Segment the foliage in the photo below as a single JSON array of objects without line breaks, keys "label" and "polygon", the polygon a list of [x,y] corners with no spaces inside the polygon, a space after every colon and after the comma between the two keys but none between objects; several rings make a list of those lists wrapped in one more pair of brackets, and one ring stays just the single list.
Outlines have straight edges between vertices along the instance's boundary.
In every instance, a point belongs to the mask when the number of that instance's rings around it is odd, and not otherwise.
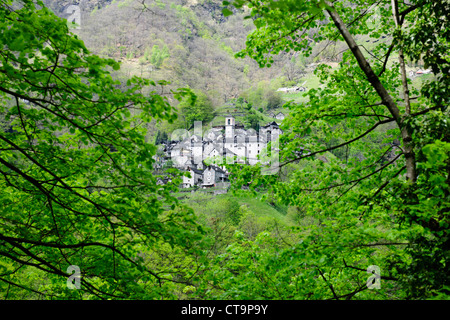
[{"label": "foliage", "polygon": [[168,134],[164,131],[162,131],[162,132],[158,130],[155,139],[155,145],[159,145],[160,144],[168,141]]},{"label": "foliage", "polygon": [[275,109],[282,106],[284,103],[280,93],[275,91],[276,83],[271,83],[267,81],[260,81],[257,85],[241,93],[241,97],[245,99],[249,103],[256,108],[262,107],[264,110],[268,110]]},{"label": "foliage", "polygon": [[161,50],[158,45],[154,45],[151,52],[150,61],[156,68],[160,68],[165,59],[169,57],[170,56],[168,46],[166,45],[165,44]]},{"label": "foliage", "polygon": [[214,116],[214,110],[211,99],[207,95],[202,92],[197,91],[194,96],[188,96],[180,102],[179,107],[181,114],[184,119],[186,127],[189,128],[194,125],[194,121],[202,121],[204,124],[212,120]]},{"label": "foliage", "polygon": [[[217,16],[216,5],[185,7],[174,1],[169,7],[162,2],[128,1],[118,9],[117,2],[97,11],[95,19],[102,19],[102,29],[91,19],[78,32],[91,32],[88,42],[111,57],[133,53],[153,63],[157,76],[167,75],[195,89],[175,89],[167,82],[125,75],[116,61],[92,54],[78,36],[69,33],[66,22],[32,0],[0,0],[0,151],[0,205],[0,288],[4,299],[439,299],[448,298],[450,283],[449,201],[450,197],[449,66],[449,27],[450,7],[447,0],[418,0],[413,2],[356,0],[350,5],[345,1],[236,0]],[[280,165],[267,175],[266,164],[230,165],[232,186],[228,194],[215,196],[211,190],[178,192],[181,176],[169,160],[155,177],[154,158],[163,155],[147,140],[149,127],[156,145],[166,139],[170,127],[191,127],[194,121],[211,121],[216,101],[239,97],[232,108],[243,112],[245,126],[257,129],[263,111],[283,106],[277,87],[295,83],[311,61],[319,62],[313,74],[318,85],[311,86],[299,103],[289,102],[289,116],[283,121],[279,152]],[[407,78],[407,64],[425,64],[434,74],[414,82]],[[81,267],[81,290],[68,289],[69,265]],[[374,265],[379,272],[379,287],[370,287]],[[320,62],[324,56],[340,63],[336,69]],[[128,24],[120,24],[115,10],[122,10]],[[250,30],[245,47],[239,47],[238,40]],[[234,61],[229,53],[237,51],[243,61]],[[267,81],[255,65],[267,68]],[[168,103],[173,100],[180,101],[176,109]],[[256,83],[246,91],[246,83]]]},{"label": "foliage", "polygon": [[[193,211],[182,205],[172,195],[181,180],[176,171],[169,171],[173,182],[159,186],[152,172],[156,147],[145,142],[146,128],[142,124],[157,118],[171,122],[177,117],[167,98],[159,95],[152,88],[166,85],[163,81],[157,83],[148,79],[133,77],[122,83],[112,78],[111,72],[120,68],[120,64],[111,59],[104,59],[90,53],[78,37],[70,33],[64,20],[57,17],[39,2],[1,0],[0,5],[0,45],[2,49],[0,57],[0,113],[4,118],[6,130],[0,132],[0,202],[3,210],[0,219],[0,285],[3,298],[93,298],[149,298],[174,297],[174,269],[180,264],[178,282],[188,281],[191,263],[185,264],[180,252],[188,255],[197,249],[193,246],[201,237],[201,227],[196,223]],[[169,266],[146,259],[147,255],[168,252],[177,252],[180,263]],[[66,285],[70,265],[79,266],[81,273],[81,290],[70,290]],[[180,89],[171,93],[172,97],[179,100],[188,94],[188,90]]]},{"label": "foliage", "polygon": [[[278,53],[293,51],[311,55],[310,41],[345,41],[350,50],[344,52],[338,69],[333,70],[325,64],[319,65],[315,72],[322,84],[319,88],[307,91],[308,101],[300,104],[290,103],[290,116],[283,122],[280,146],[280,166],[277,176],[259,174],[258,168],[234,167],[234,188],[247,187],[253,190],[267,188],[269,195],[288,205],[299,207],[304,217],[313,217],[309,224],[299,224],[298,239],[284,249],[274,249],[269,235],[261,234],[257,241],[240,241],[217,260],[223,273],[217,291],[222,297],[299,299],[386,298],[394,299],[431,297],[449,285],[449,263],[448,210],[449,206],[448,117],[448,89],[449,43],[448,24],[449,2],[420,0],[409,5],[395,1],[368,2],[358,0],[350,7],[342,1],[255,1],[237,0],[232,3],[237,9],[246,4],[257,29],[247,37],[247,46],[237,56],[254,58],[261,67],[270,67]],[[412,60],[423,59],[436,76],[416,91],[407,77],[405,57]],[[381,268],[381,290],[366,290],[367,268],[371,264]],[[355,39],[366,34],[378,42],[369,50],[359,45]],[[376,13],[380,13],[375,24],[368,20]]]}]

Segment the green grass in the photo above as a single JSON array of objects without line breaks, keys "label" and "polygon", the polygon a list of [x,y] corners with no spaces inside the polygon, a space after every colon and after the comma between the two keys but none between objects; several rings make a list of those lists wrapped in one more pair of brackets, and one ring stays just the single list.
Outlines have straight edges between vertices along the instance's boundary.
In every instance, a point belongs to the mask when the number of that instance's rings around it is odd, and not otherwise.
[{"label": "green grass", "polygon": [[311,72],[306,75],[298,80],[298,84],[299,86],[303,86],[308,90],[304,92],[292,93],[282,93],[282,97],[286,102],[290,101],[294,101],[296,103],[303,103],[308,101],[308,97],[306,96],[306,92],[311,89],[315,89],[319,88],[320,84],[320,80],[319,79],[315,74]]},{"label": "green grass", "polygon": [[250,194],[240,193],[242,194],[233,195],[230,191],[230,193],[219,195],[217,197],[225,198],[237,201],[241,205],[246,205],[250,211],[254,212],[257,216],[264,217],[268,217],[273,218],[287,224],[286,212],[287,208],[283,206],[274,206],[270,205],[267,201],[261,201],[261,195],[255,196]]},{"label": "green grass", "polygon": [[285,102],[293,101],[296,103],[303,103],[308,101],[308,97],[306,95],[305,97],[305,92],[298,92],[300,93],[287,94],[283,94],[283,100],[287,101]]},{"label": "green grass", "polygon": [[225,199],[235,201],[241,206],[244,205],[259,217],[268,218],[272,218],[288,226],[291,223],[286,216],[287,211],[287,207],[280,205],[273,206],[266,201],[261,200],[262,195],[258,194],[256,196],[246,192],[240,192],[236,194],[229,192],[225,194],[214,195],[206,190],[199,190],[194,193],[177,193],[178,196],[182,197],[181,201],[190,206],[196,211],[196,209],[203,211],[203,209],[216,200]]},{"label": "green grass", "polygon": [[[260,111],[253,108],[253,109],[258,116],[262,117],[262,124],[265,125],[265,124],[273,121],[276,120],[276,119],[269,116],[264,113],[261,113]],[[270,111],[276,114],[281,111],[282,112],[285,114],[286,114],[286,111],[283,109],[272,109]]]},{"label": "green grass", "polygon": [[[419,89],[421,88],[423,84],[427,81],[433,80],[435,79],[435,75],[433,74],[423,74],[423,75],[415,77],[412,81],[412,84],[414,88]],[[413,70],[417,69],[419,68],[413,68]]]}]

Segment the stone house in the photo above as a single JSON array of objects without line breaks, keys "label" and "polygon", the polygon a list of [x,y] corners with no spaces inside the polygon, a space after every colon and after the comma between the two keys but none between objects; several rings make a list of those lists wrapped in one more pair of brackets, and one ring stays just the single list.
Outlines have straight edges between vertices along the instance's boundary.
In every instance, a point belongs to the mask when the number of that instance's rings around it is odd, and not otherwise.
[{"label": "stone house", "polygon": [[277,113],[275,116],[274,114],[274,118],[276,118],[278,120],[284,120],[285,116],[282,112]]},{"label": "stone house", "polygon": [[182,186],[183,188],[187,188],[195,186],[201,184],[203,180],[203,172],[200,170],[196,169],[192,167],[188,167],[186,171],[190,174],[190,177],[184,176],[183,177],[183,182]]},{"label": "stone house", "polygon": [[218,182],[224,182],[228,180],[227,174],[224,170],[219,167],[215,166],[208,166],[203,172],[203,182],[201,186],[204,188],[214,187]]}]

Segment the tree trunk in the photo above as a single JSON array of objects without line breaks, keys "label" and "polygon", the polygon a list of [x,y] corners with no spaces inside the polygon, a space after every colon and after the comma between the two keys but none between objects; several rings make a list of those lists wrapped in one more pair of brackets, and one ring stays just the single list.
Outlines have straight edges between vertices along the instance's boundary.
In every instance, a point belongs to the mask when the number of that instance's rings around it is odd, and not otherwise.
[{"label": "tree trunk", "polygon": [[[366,75],[368,80],[381,98],[382,104],[386,106],[396,122],[401,131],[402,140],[404,145],[403,150],[406,162],[407,173],[406,176],[409,181],[414,182],[416,181],[416,170],[415,155],[412,143],[412,134],[404,124],[405,117],[401,115],[400,111],[393,99],[381,82],[362,53],[346,26],[330,1],[325,1],[326,5],[328,6],[326,10],[330,16],[352,52],[360,67]],[[409,116],[409,113],[404,116]]]}]

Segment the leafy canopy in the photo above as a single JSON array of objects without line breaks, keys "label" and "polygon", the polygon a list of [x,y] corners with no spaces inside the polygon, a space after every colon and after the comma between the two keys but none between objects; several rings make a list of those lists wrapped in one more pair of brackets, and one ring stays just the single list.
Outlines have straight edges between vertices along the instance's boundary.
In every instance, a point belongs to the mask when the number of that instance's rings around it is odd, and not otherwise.
[{"label": "leafy canopy", "polygon": [[[236,56],[253,58],[262,67],[270,67],[276,55],[293,50],[303,55],[310,55],[314,44],[325,41],[329,46],[340,40],[348,45],[336,70],[323,63],[314,70],[322,85],[306,92],[307,102],[299,104],[291,103],[289,115],[283,122],[280,146],[280,169],[277,176],[261,175],[258,168],[232,166],[235,188],[246,186],[253,190],[267,190],[267,196],[296,207],[315,223],[298,226],[297,239],[280,249],[272,249],[262,234],[258,241],[237,243],[220,261],[235,276],[225,284],[230,291],[220,291],[226,295],[245,278],[253,282],[246,287],[234,290],[235,297],[264,298],[381,298],[430,297],[449,286],[449,243],[450,172],[448,110],[450,81],[449,74],[450,61],[449,22],[450,4],[446,1],[421,0],[404,2],[395,1],[307,1],[238,0],[223,4],[241,9],[246,5],[252,12],[246,17],[253,20],[256,30],[247,37],[246,47]],[[406,61],[417,61],[433,71],[433,77],[421,85],[414,84],[408,77]],[[382,290],[366,290],[367,269],[371,264],[381,268]],[[223,280],[232,278],[225,272]]]},{"label": "leafy canopy", "polygon": [[[170,266],[157,262],[158,252],[189,252],[203,232],[196,222],[192,210],[182,206],[172,194],[181,180],[175,171],[168,172],[173,182],[160,186],[152,172],[156,147],[146,142],[146,123],[153,119],[174,120],[176,115],[167,98],[159,95],[152,89],[158,84],[148,79],[133,77],[122,83],[113,79],[112,72],[121,68],[118,62],[91,54],[77,36],[69,32],[66,22],[56,16],[43,6],[43,2],[0,0],[0,112],[2,119],[0,134],[0,202],[2,210],[0,217],[0,286],[3,297],[41,298],[45,296],[57,298],[139,298],[172,297],[171,287],[175,284],[172,274],[177,267],[180,275],[178,282],[188,281],[190,269],[182,260]],[[78,266],[81,272],[81,290],[69,290],[66,284],[70,265]],[[181,100],[190,91],[182,89],[171,92],[174,98]]]}]

